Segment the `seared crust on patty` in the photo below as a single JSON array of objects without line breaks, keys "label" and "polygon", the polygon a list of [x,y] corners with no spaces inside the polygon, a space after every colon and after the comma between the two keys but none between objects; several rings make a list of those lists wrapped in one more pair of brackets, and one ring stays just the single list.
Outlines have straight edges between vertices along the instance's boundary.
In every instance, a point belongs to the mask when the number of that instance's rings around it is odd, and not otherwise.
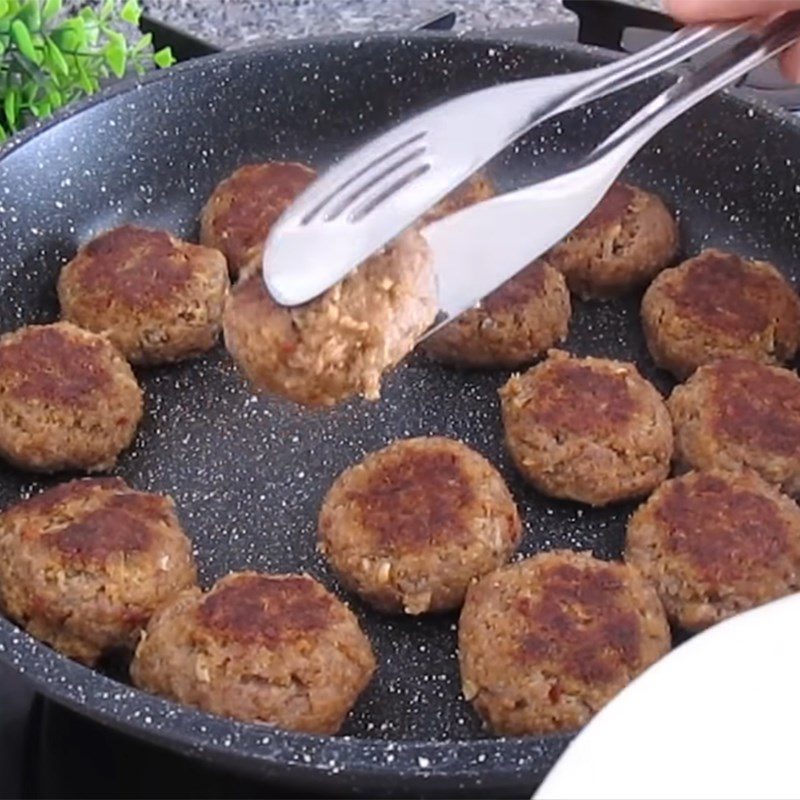
[{"label": "seared crust on patty", "polygon": [[338,477],[323,501],[319,522],[320,547],[344,585],[381,611],[416,614],[460,607],[469,582],[506,562],[521,538],[521,522],[514,502],[500,474],[485,458],[459,442],[441,437],[401,440],[373,453]]},{"label": "seared crust on patty", "polygon": [[626,561],[639,569],[655,586],[670,618],[685,630],[697,631],[735,614],[797,591],[800,586],[800,509],[795,502],[769,485],[754,473],[692,472],[663,484],[632,516],[628,525],[625,555]]},{"label": "seared crust on patty", "polygon": [[506,735],[540,734],[580,728],[628,683],[670,649],[670,634],[664,610],[653,588],[631,566],[600,561],[584,553],[553,550],[492,572],[470,587],[459,621],[458,642],[463,693],[493,732]]},{"label": "seared crust on patty", "polygon": [[62,484],[9,507],[0,516],[0,604],[4,612],[33,635],[67,655],[91,665],[106,652],[120,648],[132,651],[142,629],[156,609],[173,598],[179,592],[195,584],[196,574],[190,543],[179,524],[171,498],[132,490],[119,478],[77,480]]},{"label": "seared crust on patty", "polygon": [[202,245],[221,251],[226,258],[232,276],[236,277],[244,270],[260,261],[264,243],[272,227],[281,215],[295,199],[316,177],[315,171],[306,165],[294,162],[271,161],[266,163],[248,164],[239,168],[217,186],[202,210],[200,240]]},{"label": "seared crust on patty", "polygon": [[28,326],[0,337],[0,455],[14,465],[24,469],[46,472],[73,469],[99,471],[111,468],[120,452],[131,444],[143,412],[142,393],[128,364],[105,337],[80,329],[66,321],[50,325]]},{"label": "seared crust on patty", "polygon": [[685,384],[677,386],[668,400],[668,407],[674,421],[676,440],[676,458],[680,466],[699,470],[722,469],[733,471],[752,469],[768,482],[796,497],[800,495],[800,379],[793,371],[741,359],[728,359],[700,367]]},{"label": "seared crust on patty", "polygon": [[800,339],[800,299],[781,273],[768,262],[746,260],[736,255],[709,248],[678,267],[666,270],[657,276],[644,295],[642,306],[642,320],[649,349],[657,365],[670,371],[679,378],[686,378],[700,365],[728,357],[742,357],[769,364],[787,361],[796,353]]},{"label": "seared crust on patty", "polygon": [[654,387],[643,378],[633,364],[603,359],[571,357],[555,350],[548,360],[520,375],[512,376],[500,391],[506,443],[513,460],[524,477],[545,494],[600,506],[645,495],[667,477],[673,446],[672,427],[664,402]]},{"label": "seared crust on patty", "polygon": [[296,402],[312,405],[329,405],[359,393],[371,400],[378,398],[382,374],[401,360],[415,346],[418,337],[432,324],[437,310],[434,275],[427,243],[417,232],[407,231],[320,297],[300,307],[290,308],[279,306],[267,292],[260,274],[245,276],[231,292],[224,314],[224,336],[227,349],[256,390],[276,393]]},{"label": "seared crust on patty", "polygon": [[223,307],[229,284],[225,259],[219,251],[181,241],[164,232],[129,226],[124,226],[106,232],[82,247],[77,256],[64,267],[59,275],[58,292],[63,318],[85,329],[105,334],[127,359],[134,363],[153,364],[177,361],[209,350],[216,344],[221,328]]},{"label": "seared crust on patty", "polygon": [[546,255],[546,260],[563,273],[571,291],[586,299],[606,299],[646,283],[663,268],[669,266],[677,254],[679,243],[677,224],[661,199],[656,195],[625,183],[615,183],[597,206],[578,227]]},{"label": "seared crust on patty", "polygon": [[319,583],[307,575],[271,575],[245,572],[233,573],[218,581],[206,595],[196,588],[183,593],[153,618],[136,652],[130,673],[136,686],[204,710],[246,721],[270,723],[285,729],[324,734],[336,733],[376,668],[371,646],[351,611]]},{"label": "seared crust on patty", "polygon": [[483,368],[499,367],[512,368],[530,363],[567,337],[571,312],[570,296],[563,275],[543,260],[534,262],[494,292],[479,306],[467,311],[440,331],[424,341],[422,348],[430,356],[442,362],[461,366]]}]

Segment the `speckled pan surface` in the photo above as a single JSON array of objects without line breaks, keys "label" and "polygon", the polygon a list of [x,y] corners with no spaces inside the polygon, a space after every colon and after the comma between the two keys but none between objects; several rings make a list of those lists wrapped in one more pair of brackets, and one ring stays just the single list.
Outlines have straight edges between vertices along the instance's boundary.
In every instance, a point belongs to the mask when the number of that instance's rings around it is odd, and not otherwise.
[{"label": "speckled pan surface", "polygon": [[[410,37],[340,38],[216,56],[202,63],[185,65],[127,90],[117,90],[11,147],[0,156],[0,323],[2,330],[55,317],[55,276],[82,241],[102,229],[131,219],[194,237],[199,209],[216,182],[246,160],[300,159],[321,167],[402,111],[453,92],[506,79],[590,66],[599,58],[588,51],[425,34]],[[496,391],[508,374],[446,370],[415,357],[387,381],[383,400],[312,412],[250,395],[221,350],[208,357],[175,367],[138,371],[146,390],[146,417],[132,450],[116,471],[135,487],[172,493],[197,550],[205,584],[233,569],[306,570],[336,587],[315,549],[315,522],[322,495],[339,472],[366,453],[400,437],[438,433],[462,439],[489,457],[507,477],[526,521],[522,553],[559,546],[590,549],[602,557],[619,556],[629,505],[599,512],[542,499],[517,479],[503,450]],[[566,738],[505,740],[486,737],[458,690],[454,617],[403,619],[379,617],[351,599],[378,651],[379,674],[349,720],[343,737],[324,739],[238,724],[166,703],[63,659],[0,618],[0,656],[49,694],[94,716],[179,749],[226,762],[253,773],[335,792],[359,791],[365,794],[528,794],[565,745]],[[772,261],[797,279],[800,250],[798,235],[800,128],[788,119],[725,96],[708,102],[664,133],[633,165],[627,178],[660,192],[680,212],[686,252],[711,244]],[[498,161],[492,170],[500,185],[511,186],[562,165],[593,143],[653,88],[549,123]],[[671,382],[652,368],[638,324],[638,297],[605,305],[577,304],[568,349],[581,353],[635,360],[663,391]],[[3,467],[0,471],[0,504],[5,505],[47,483]]]}]

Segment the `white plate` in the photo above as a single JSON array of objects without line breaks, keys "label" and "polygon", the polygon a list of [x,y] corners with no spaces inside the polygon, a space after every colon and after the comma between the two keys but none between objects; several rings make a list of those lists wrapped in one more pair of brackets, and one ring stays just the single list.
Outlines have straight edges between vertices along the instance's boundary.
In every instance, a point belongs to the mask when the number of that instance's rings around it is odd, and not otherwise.
[{"label": "white plate", "polygon": [[800,798],[800,595],[793,595],[726,621],[682,644],[635,680],[588,724],[558,761],[534,797],[538,800],[595,798],[651,800],[693,798]]}]

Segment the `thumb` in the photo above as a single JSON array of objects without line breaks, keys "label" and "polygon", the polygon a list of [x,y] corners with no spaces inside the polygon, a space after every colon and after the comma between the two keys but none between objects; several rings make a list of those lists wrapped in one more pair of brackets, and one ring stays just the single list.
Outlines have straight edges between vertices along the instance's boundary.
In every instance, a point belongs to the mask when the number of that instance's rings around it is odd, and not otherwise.
[{"label": "thumb", "polygon": [[758,16],[762,17],[794,9],[800,8],[800,0],[664,0],[665,7],[668,13],[680,21],[688,23],[706,21],[741,19]]},{"label": "thumb", "polygon": [[782,54],[780,58],[781,69],[784,75],[787,79],[796,83],[800,83],[800,45],[794,45]]}]

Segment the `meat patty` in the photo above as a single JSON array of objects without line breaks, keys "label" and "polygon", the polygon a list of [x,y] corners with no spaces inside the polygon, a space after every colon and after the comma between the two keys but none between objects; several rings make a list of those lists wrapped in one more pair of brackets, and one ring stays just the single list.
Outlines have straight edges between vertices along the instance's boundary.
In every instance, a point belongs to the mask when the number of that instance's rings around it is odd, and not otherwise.
[{"label": "meat patty", "polygon": [[62,318],[90,331],[104,334],[130,362],[141,364],[154,364],[177,361],[209,350],[217,343],[221,329],[223,307],[229,284],[226,260],[219,251],[181,241],[164,232],[124,225],[100,235],[81,248],[77,256],[64,267],[59,276],[58,289]]},{"label": "meat patty", "polygon": [[628,524],[625,557],[627,562],[638,568],[655,586],[671,620],[685,630],[698,631],[735,614],[797,591],[800,586],[800,509],[795,502],[769,485],[754,473],[692,472],[664,483],[633,515]]},{"label": "meat patty", "polygon": [[552,347],[566,338],[571,315],[570,296],[563,275],[543,260],[534,262],[484,300],[480,306],[469,310],[423,342],[422,348],[429,356],[444,363],[477,368],[513,368],[530,363],[543,355]]},{"label": "meat patty", "polygon": [[293,162],[268,161],[270,162],[248,164],[239,168],[216,187],[201,212],[200,244],[221,251],[227,260],[231,275],[236,278],[246,269],[260,264],[264,244],[272,227],[281,215],[295,199],[316,177],[315,171],[304,164]]},{"label": "meat patty", "polygon": [[3,612],[33,635],[68,656],[91,665],[107,652],[120,649],[132,651],[144,626],[157,609],[196,582],[196,572],[190,544],[178,520],[172,500],[166,496],[135,491],[118,478],[76,480],[56,486],[6,509],[0,516],[0,602]]},{"label": "meat patty", "polygon": [[679,243],[678,226],[662,200],[656,195],[625,183],[615,183],[590,215],[570,234],[547,254],[546,259],[563,272],[570,290],[585,299],[607,299],[647,283],[661,270],[671,264],[677,254]]},{"label": "meat patty", "polygon": [[482,456],[460,442],[441,437],[404,439],[372,454],[340,475],[328,492],[321,509],[319,521],[320,547],[344,585],[381,611],[417,614],[460,607],[469,582],[506,562],[521,538],[521,522],[513,499],[498,471]]},{"label": "meat patty", "polygon": [[414,346],[418,338],[432,323],[437,312],[435,280],[428,247],[421,235],[409,230],[320,297],[300,307],[290,308],[279,306],[268,293],[258,272],[244,278],[234,288],[226,305],[223,322],[225,343],[233,358],[256,390],[275,393],[296,402],[311,405],[329,405],[359,393],[369,399],[378,399],[382,374],[401,360]]},{"label": "meat patty", "polygon": [[322,734],[335,734],[370,679],[376,666],[371,646],[350,609],[308,575],[271,575],[245,572],[233,573],[218,581],[206,595],[198,589],[187,590],[153,617],[136,652],[130,675],[140,688],[210,712],[250,722],[270,723],[284,729]]},{"label": "meat patty", "polygon": [[131,444],[143,412],[142,393],[127,362],[104,336],[85,331],[67,322],[28,327],[0,336],[0,456],[19,468],[47,472],[71,469],[98,471],[110,469],[121,452]]},{"label": "meat patty", "polygon": [[646,495],[668,476],[673,447],[672,426],[664,403],[656,389],[641,376],[633,364],[597,358],[570,358],[567,354],[554,351],[548,360],[519,375],[514,375],[500,391],[502,413],[507,447],[521,474],[542,493],[598,506]]},{"label": "meat patty", "polygon": [[600,561],[587,554],[568,551],[546,552],[490,573],[469,588],[459,622],[458,643],[463,694],[494,733],[506,735],[544,734],[578,729],[641,672],[670,650],[670,634],[665,613],[653,587],[633,568],[623,564]]},{"label": "meat patty", "polygon": [[644,295],[642,306],[642,319],[649,349],[657,365],[672,372],[679,379],[685,378],[701,365],[727,357],[740,357],[771,364],[787,361],[795,355],[800,341],[800,300],[791,286],[773,265],[762,261],[748,261],[737,255],[710,249],[674,268],[666,270],[657,276]]},{"label": "meat patty", "polygon": [[[473,368],[514,367],[531,362],[566,337],[571,313],[569,293],[561,273],[542,261],[535,261],[487,298],[477,307],[467,311],[443,329],[424,341],[422,348],[429,356],[444,363]],[[478,173],[423,217],[423,225],[495,196],[494,187],[487,175]]]},{"label": "meat patty", "polygon": [[800,379],[793,371],[742,359],[728,359],[700,367],[685,384],[677,386],[668,400],[668,407],[674,421],[676,441],[675,453],[679,466],[701,470],[720,469],[735,471],[748,468],[757,472],[768,482],[796,497],[800,495]]}]

